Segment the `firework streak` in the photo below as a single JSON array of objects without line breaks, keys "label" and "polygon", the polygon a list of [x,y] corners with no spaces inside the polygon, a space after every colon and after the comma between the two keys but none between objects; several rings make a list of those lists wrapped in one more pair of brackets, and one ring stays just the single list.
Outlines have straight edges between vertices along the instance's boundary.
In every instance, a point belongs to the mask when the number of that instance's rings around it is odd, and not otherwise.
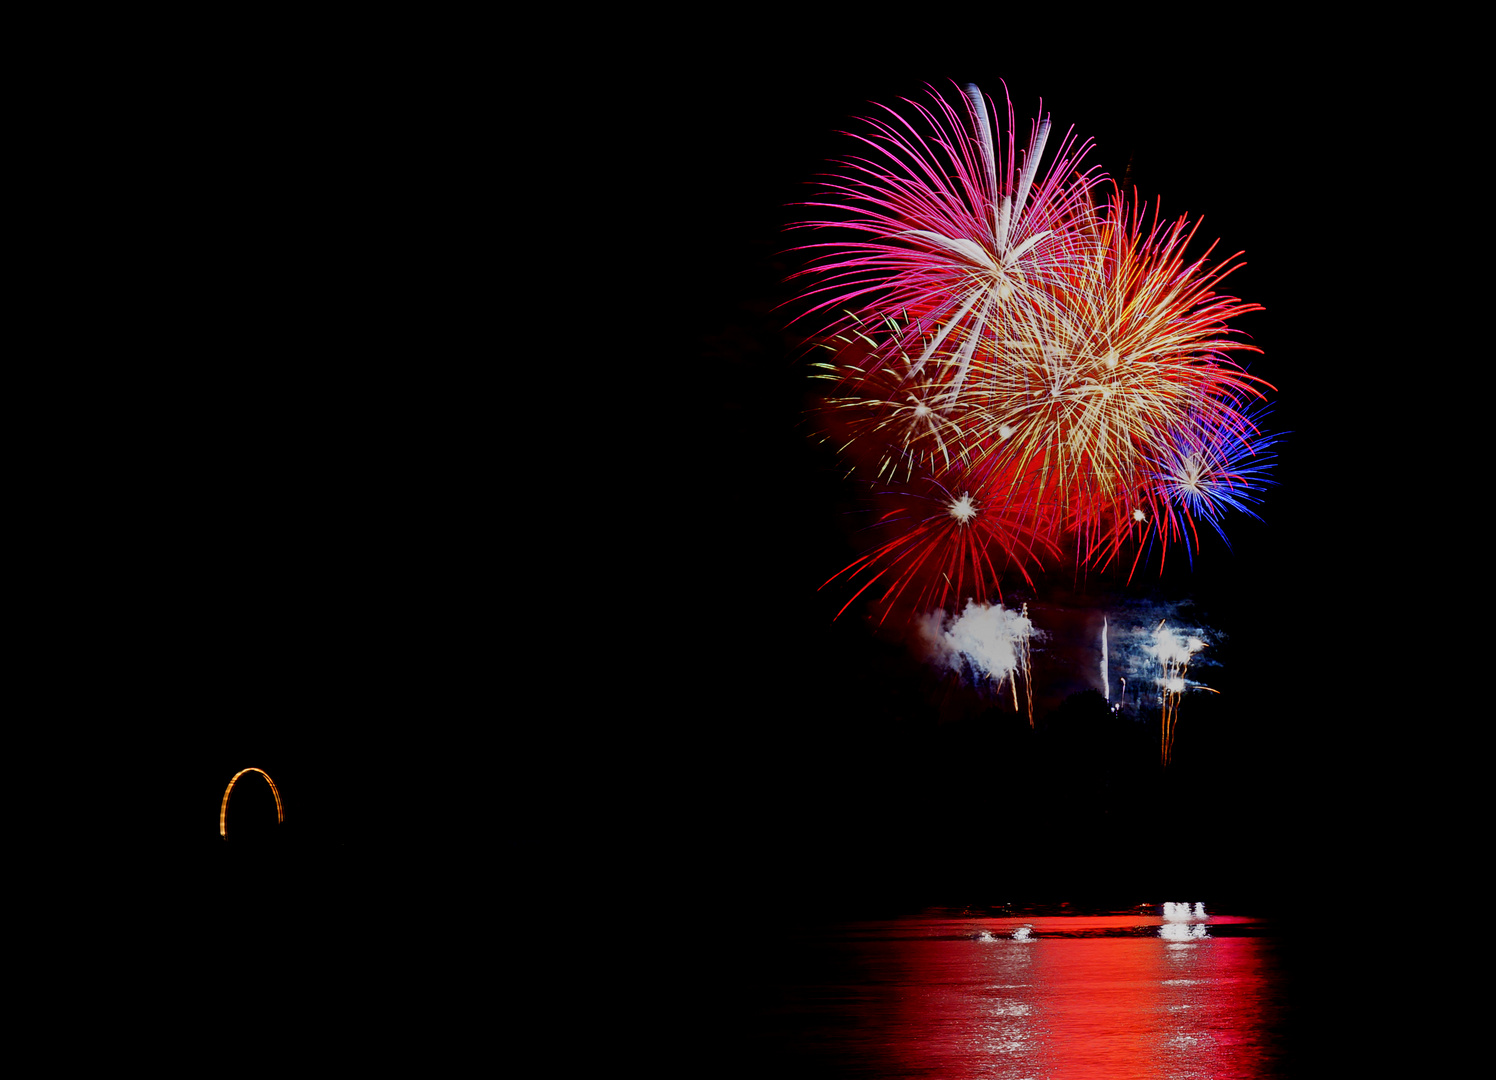
[{"label": "firework streak", "polygon": [[[1197,636],[1181,637],[1168,630],[1165,621],[1161,621],[1152,634],[1151,644],[1144,646],[1144,650],[1158,662],[1160,673],[1156,680],[1162,709],[1161,761],[1166,768],[1170,761],[1177,723],[1179,699],[1191,685],[1184,677],[1193,654],[1205,648],[1205,643]],[[1211,689],[1200,684],[1193,684],[1202,689]]]},{"label": "firework streak", "polygon": [[808,245],[804,315],[827,319],[817,375],[830,382],[820,431],[872,486],[880,506],[868,552],[837,574],[888,614],[987,598],[1008,569],[1024,576],[1066,552],[1082,567],[1128,566],[1129,581],[1146,551],[1183,544],[1192,563],[1202,521],[1224,539],[1221,518],[1230,509],[1250,514],[1267,479],[1274,437],[1263,432],[1265,384],[1230,356],[1256,349],[1233,338],[1227,320],[1261,308],[1214,291],[1238,263],[1234,255],[1213,266],[1184,254],[1198,226],[1162,219],[1081,161],[1089,147],[1067,133],[1043,166],[1052,137],[1048,118],[1034,123],[1025,149],[1018,153],[1011,103],[1002,127],[994,103],[972,86],[953,103],[940,96],[867,121],[860,155],[841,162],[814,206],[823,216],[797,224],[829,238]]}]

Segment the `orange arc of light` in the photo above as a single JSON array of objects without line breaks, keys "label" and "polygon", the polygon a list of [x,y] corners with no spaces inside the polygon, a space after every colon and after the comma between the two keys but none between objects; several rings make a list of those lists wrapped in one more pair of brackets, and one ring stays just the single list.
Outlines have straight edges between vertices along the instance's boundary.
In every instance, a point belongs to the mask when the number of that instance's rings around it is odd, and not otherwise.
[{"label": "orange arc of light", "polygon": [[268,773],[259,768],[251,767],[239,771],[230,780],[224,794],[220,811],[220,835],[226,839],[226,812],[230,794],[237,780],[247,772],[255,772],[265,777],[275,798],[277,809],[277,822],[282,824],[284,819],[282,805],[278,790]]}]

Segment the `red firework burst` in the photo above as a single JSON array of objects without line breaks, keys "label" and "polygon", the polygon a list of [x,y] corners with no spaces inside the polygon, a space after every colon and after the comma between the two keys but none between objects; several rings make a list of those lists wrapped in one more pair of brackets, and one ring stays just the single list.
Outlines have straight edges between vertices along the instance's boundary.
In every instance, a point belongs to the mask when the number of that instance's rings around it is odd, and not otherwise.
[{"label": "red firework burst", "polygon": [[823,583],[822,588],[843,577],[854,584],[866,579],[838,613],[838,617],[856,599],[877,584],[874,600],[882,610],[881,623],[893,609],[923,610],[972,597],[984,603],[992,591],[1001,601],[1000,576],[1005,569],[1015,569],[1032,585],[1028,567],[1041,565],[1040,553],[1059,554],[1052,541],[1024,514],[1012,513],[1006,500],[993,497],[978,480],[948,474],[942,479],[923,473],[912,482],[878,492],[882,510],[871,528],[878,540],[868,552]]}]

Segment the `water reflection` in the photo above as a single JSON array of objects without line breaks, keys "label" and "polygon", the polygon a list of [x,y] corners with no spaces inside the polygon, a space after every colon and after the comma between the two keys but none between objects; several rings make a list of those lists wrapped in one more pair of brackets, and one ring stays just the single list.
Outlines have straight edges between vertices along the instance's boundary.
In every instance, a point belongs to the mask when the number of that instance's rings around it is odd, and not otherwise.
[{"label": "water reflection", "polygon": [[1206,926],[1202,924],[1188,925],[1182,925],[1178,923],[1167,923],[1159,928],[1159,936],[1169,941],[1186,941],[1208,937]]},{"label": "water reflection", "polygon": [[1185,921],[1209,919],[1202,902],[1197,902],[1192,909],[1189,903],[1176,903],[1168,902],[1162,905],[1164,919],[1170,921]]},{"label": "water reflection", "polygon": [[1034,915],[1006,918],[929,916],[878,923],[860,923],[831,932],[843,964],[833,986],[806,987],[816,1011],[814,1069],[822,1075],[983,1077],[1114,1078],[1274,1077],[1282,1075],[1278,981],[1281,976],[1271,938],[1250,918],[1207,915],[1201,904],[1092,916]]}]

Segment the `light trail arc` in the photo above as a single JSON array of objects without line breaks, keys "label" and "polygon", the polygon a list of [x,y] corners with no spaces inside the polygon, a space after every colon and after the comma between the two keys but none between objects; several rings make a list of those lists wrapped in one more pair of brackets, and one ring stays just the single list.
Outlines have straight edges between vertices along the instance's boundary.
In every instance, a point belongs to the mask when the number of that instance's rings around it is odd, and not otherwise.
[{"label": "light trail arc", "polygon": [[268,773],[261,769],[254,767],[250,767],[241,770],[232,777],[225,790],[221,805],[219,823],[221,837],[226,839],[226,812],[230,796],[235,784],[245,773],[254,772],[264,776],[275,799],[277,811],[277,824],[283,823],[284,819],[282,801],[275,783]]}]

